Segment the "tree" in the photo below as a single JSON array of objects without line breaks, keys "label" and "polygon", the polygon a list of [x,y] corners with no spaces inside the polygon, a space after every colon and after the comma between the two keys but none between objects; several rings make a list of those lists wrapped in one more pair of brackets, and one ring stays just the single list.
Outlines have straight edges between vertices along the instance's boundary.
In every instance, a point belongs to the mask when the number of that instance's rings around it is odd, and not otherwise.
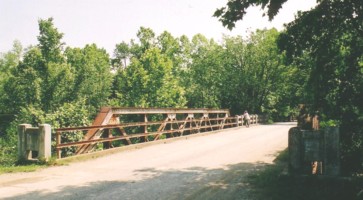
[{"label": "tree", "polygon": [[11,51],[4,53],[0,53],[0,141],[2,137],[2,136],[6,135],[5,131],[9,124],[14,118],[15,117],[13,108],[10,106],[8,106],[7,101],[8,103],[10,99],[9,97],[5,91],[6,90],[6,86],[5,86],[8,82],[12,75],[11,73],[16,67],[19,63],[21,59],[22,55],[23,48],[19,41],[14,41],[13,45],[13,49]]},{"label": "tree", "polygon": [[363,48],[363,6],[361,1],[355,1],[323,1],[312,11],[299,13],[298,18],[293,22],[288,24],[286,32],[280,37],[280,48],[286,51],[287,54],[292,60],[300,57],[303,52],[308,54],[313,60],[309,82],[311,86],[309,92],[313,93],[311,101],[315,108],[322,113],[322,120],[336,120],[340,122],[342,136],[344,172],[355,171],[362,168],[360,157],[362,145],[360,145],[363,140],[363,122],[362,118],[363,114],[363,109],[361,105],[363,94],[363,86],[362,82],[363,76],[362,68]]},{"label": "tree", "polygon": [[[295,20],[287,25],[284,33],[280,35],[279,42],[279,46],[281,50],[285,51],[289,62],[296,62],[296,60],[307,59],[308,66],[310,73],[307,92],[311,92],[311,97],[310,102],[316,110],[319,110],[322,116],[322,120],[337,120],[341,127],[343,152],[343,167],[345,172],[350,172],[362,169],[363,152],[361,151],[363,138],[363,116],[363,109],[361,105],[363,94],[363,85],[362,81],[363,77],[362,67],[363,53],[363,6],[361,0],[321,0],[316,7],[309,11],[303,12],[299,12]],[[253,5],[259,5],[264,8],[267,4],[269,9],[268,13],[271,20],[276,15],[278,10],[286,0],[278,1],[267,0],[263,1],[255,0],[246,2],[242,0],[235,0],[229,2],[226,7],[219,9],[215,12],[215,16],[219,17],[223,24],[229,28],[233,28],[236,21],[242,19],[245,13],[247,8]]]},{"label": "tree", "polygon": [[0,54],[0,107],[1,113],[12,113],[11,107],[9,107],[4,103],[8,97],[6,97],[5,89],[5,85],[8,81],[12,74],[11,74],[13,70],[17,67],[20,62],[22,56],[23,50],[23,49],[19,41],[14,41],[12,50],[6,53],[2,54]]},{"label": "tree", "polygon": [[46,62],[50,62],[59,63],[64,62],[64,57],[62,56],[62,52],[64,44],[61,40],[62,39],[64,34],[59,32],[54,26],[53,22],[53,18],[49,18],[45,20],[42,20],[44,19],[39,20],[39,29],[40,35],[38,36],[39,46],[41,50],[43,57]]},{"label": "tree", "polygon": [[183,41],[186,46],[182,49],[186,52],[190,52],[190,57],[186,56],[181,58],[185,59],[185,68],[183,72],[183,84],[186,89],[186,94],[188,103],[188,107],[201,108],[220,108],[220,89],[219,85],[221,80],[220,78],[223,73],[221,69],[222,65],[221,64],[222,57],[221,56],[222,51],[221,46],[212,40],[208,40],[205,36],[198,34],[192,38],[191,43],[188,43],[187,38],[183,38]]},{"label": "tree", "polygon": [[139,31],[137,32],[137,36],[140,42],[140,52],[138,53],[144,53],[149,49],[155,46],[156,44],[156,40],[154,31],[150,28],[140,27]]},{"label": "tree", "polygon": [[185,103],[184,92],[183,88],[179,86],[179,82],[177,78],[172,75],[172,64],[171,60],[161,53],[158,48],[150,48],[142,55],[140,59],[133,58],[129,66],[125,69],[119,70],[115,78],[115,85],[116,95],[119,100],[121,106],[142,107],[184,107]]},{"label": "tree", "polygon": [[116,48],[114,51],[114,57],[116,57],[112,60],[112,64],[114,68],[114,70],[116,70],[121,67],[126,68],[127,64],[127,61],[130,60],[131,54],[130,48],[128,44],[125,42],[121,42],[120,44],[116,44]]},{"label": "tree", "polygon": [[[288,85],[291,84],[285,81],[288,77],[282,76],[283,72],[287,71],[287,67],[283,63],[283,56],[280,52],[276,44],[276,41],[279,35],[278,31],[275,28],[270,30],[257,30],[256,33],[251,35],[251,39],[248,42],[248,50],[252,53],[248,58],[252,65],[249,71],[251,72],[250,77],[254,77],[254,80],[249,82],[251,85],[251,92],[253,92],[249,95],[253,98],[250,100],[256,104],[251,106],[255,112],[260,112],[265,110],[263,109],[269,110],[269,112],[274,112],[273,109],[277,111],[275,107],[279,97],[278,91],[284,87],[284,85]],[[254,66],[260,66],[258,67],[252,67]]]},{"label": "tree", "polygon": [[223,78],[221,82],[224,89],[220,89],[221,93],[222,107],[231,109],[234,113],[239,114],[246,110],[255,113],[260,113],[273,114],[276,120],[280,120],[281,111],[285,110],[291,106],[288,102],[282,103],[283,94],[297,90],[290,87],[294,82],[291,78],[294,74],[288,71],[288,67],[283,63],[284,59],[284,55],[280,53],[276,43],[279,33],[275,28],[270,30],[258,30],[250,35],[246,40],[241,37],[225,37],[223,46],[224,48],[222,70]]},{"label": "tree", "polygon": [[66,62],[63,52],[64,43],[60,40],[63,38],[63,33],[60,33],[54,26],[53,21],[53,17],[45,20],[39,20],[39,29],[40,33],[38,37],[39,44],[38,46],[40,50],[41,54],[41,58],[38,60],[39,64],[35,66],[38,72],[38,76],[43,80],[42,94],[41,99],[41,106],[44,111],[50,111],[56,109],[57,106],[60,106],[63,102],[72,100],[70,98],[72,84],[74,80],[74,77],[70,67]]},{"label": "tree", "polygon": [[181,68],[183,64],[183,59],[181,58],[185,55],[182,52],[181,46],[179,38],[176,38],[172,36],[169,32],[165,31],[157,37],[157,45],[159,49],[160,49],[162,54],[166,55],[172,62],[172,67],[173,75],[177,77],[181,76],[180,75]]},{"label": "tree", "polygon": [[43,81],[40,77],[38,73],[38,67],[42,65],[40,61],[42,56],[40,51],[38,47],[34,47],[25,52],[23,61],[18,63],[14,68],[12,68],[10,76],[4,84],[4,91],[3,102],[8,108],[8,112],[16,114],[20,111],[21,107],[25,107],[29,105],[41,105],[42,85]]},{"label": "tree", "polygon": [[230,108],[233,114],[240,114],[247,109],[251,112],[256,112],[252,110],[249,104],[252,102],[248,96],[246,91],[249,86],[247,85],[248,71],[249,73],[248,67],[251,66],[246,64],[246,58],[248,57],[247,44],[245,40],[238,36],[234,37],[229,37],[225,36],[223,39],[223,50],[224,48],[223,57],[223,71],[222,73],[223,75],[221,83],[221,108]]},{"label": "tree", "polygon": [[65,55],[67,59],[67,63],[71,66],[71,70],[74,74],[74,83],[72,86],[72,101],[78,101],[86,97],[86,104],[91,106],[96,110],[103,105],[106,105],[111,92],[112,78],[109,55],[107,53],[104,49],[100,49],[94,44],[86,45],[83,49],[77,48],[66,48]]},{"label": "tree", "polygon": [[229,0],[226,7],[223,7],[216,10],[213,16],[218,17],[224,26],[231,30],[235,27],[235,23],[239,20],[243,20],[243,18],[247,12],[248,7],[258,6],[262,6],[260,7],[265,10],[263,15],[268,15],[270,21],[271,20],[272,20],[282,6],[287,0],[248,0],[250,1],[242,0]]},{"label": "tree", "polygon": [[22,57],[23,49],[23,48],[20,42],[18,41],[14,41],[12,50],[6,53],[0,53],[0,72],[2,76],[0,76],[0,81],[2,81],[11,75],[10,73],[12,69],[14,69],[19,63]]}]

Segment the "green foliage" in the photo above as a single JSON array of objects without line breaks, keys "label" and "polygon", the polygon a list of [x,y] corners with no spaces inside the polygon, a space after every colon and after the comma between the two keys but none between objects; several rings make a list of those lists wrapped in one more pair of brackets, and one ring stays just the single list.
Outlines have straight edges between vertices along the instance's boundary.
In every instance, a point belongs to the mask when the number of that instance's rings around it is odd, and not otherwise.
[{"label": "green foliage", "polygon": [[155,46],[155,34],[153,30],[149,28],[141,27],[140,26],[140,30],[137,32],[137,36],[140,41],[141,53],[143,53],[147,50]]},{"label": "green foliage", "polygon": [[320,128],[324,129],[326,127],[339,127],[341,125],[341,121],[339,120],[330,119],[324,114],[320,114],[319,120],[319,124]]},{"label": "green foliage", "polygon": [[60,42],[63,37],[63,33],[60,33],[54,26],[53,22],[53,18],[48,18],[50,19],[43,20],[43,19],[39,20],[39,29],[40,35],[38,36],[39,46],[40,49],[44,59],[47,62],[61,63],[64,62],[64,58],[62,55],[62,50],[64,43]]},{"label": "green foliage", "polygon": [[328,120],[326,121],[321,121],[319,122],[320,128],[330,127],[334,127],[339,126],[340,122],[337,120]]},{"label": "green foliage", "polygon": [[[362,105],[363,93],[363,75],[362,71],[363,43],[363,9],[361,0],[348,0],[344,1],[332,0],[317,1],[317,6],[309,11],[298,13],[295,20],[288,24],[285,31],[279,36],[279,47],[286,55],[287,63],[298,68],[301,73],[295,73],[303,75],[296,83],[300,83],[300,98],[304,103],[313,105],[314,109],[332,121],[323,121],[322,125],[335,124],[340,124],[342,135],[342,147],[343,167],[345,172],[363,170],[361,145],[363,141],[363,109]],[[236,21],[241,20],[246,13],[247,8],[255,5],[268,8],[267,14],[271,20],[286,0],[277,1],[267,0],[254,0],[250,1],[235,0],[227,2],[227,6],[217,10],[214,15],[220,18],[224,26],[232,29]],[[290,101],[296,101],[290,97]]]},{"label": "green foliage", "polygon": [[[30,105],[21,109],[15,120],[11,123],[9,127],[6,131],[7,134],[3,141],[6,141],[6,146],[0,139],[0,147],[2,143],[3,147],[0,150],[9,154],[13,158],[8,162],[11,163],[17,158],[16,154],[17,150],[17,128],[19,124],[27,123],[33,126],[37,126],[40,124],[51,124],[52,128],[68,127],[85,126],[90,125],[90,122],[88,118],[91,114],[89,112],[89,106],[85,105],[85,100],[81,100],[73,103],[65,103],[52,113],[47,113],[43,112],[40,108]],[[80,141],[83,137],[83,132],[70,132],[62,135],[62,142]],[[64,154],[71,154],[76,150],[73,148],[68,148],[63,151]],[[51,137],[53,138],[53,145],[54,143],[55,137]]]},{"label": "green foliage", "polygon": [[204,35],[198,34],[192,38],[191,45],[191,56],[192,62],[188,67],[188,71],[186,71],[186,81],[190,86],[186,87],[187,89],[188,107],[215,108],[220,108],[220,86],[223,73],[222,54],[222,47],[212,40],[208,40]]},{"label": "green foliage", "polygon": [[[87,106],[84,99],[71,103],[65,103],[54,112],[44,116],[43,123],[51,124],[53,128],[72,127],[89,126],[91,123],[89,119],[91,115],[89,111],[89,106]],[[61,136],[61,140],[63,143],[80,141],[84,138],[84,134],[81,130],[76,132],[63,132]],[[77,148],[75,147],[62,148],[62,156],[66,156],[73,155]],[[53,144],[55,144],[55,137],[53,137]]]},{"label": "green foliage", "polygon": [[[9,151],[2,148],[7,148],[6,140],[2,140],[2,136],[6,137],[6,131],[5,131],[14,117],[14,113],[12,108],[8,103],[17,103],[11,99],[5,91],[7,90],[6,86],[9,82],[12,77],[11,75],[12,71],[16,68],[20,61],[22,56],[23,49],[19,41],[15,41],[13,45],[13,49],[11,51],[4,53],[0,53],[0,151],[3,152],[2,154],[4,157],[10,155],[6,153]],[[10,144],[9,146],[10,150],[12,147]],[[10,93],[13,94],[15,93]]]},{"label": "green foliage", "polygon": [[114,51],[114,57],[115,57],[112,61],[112,65],[114,70],[116,70],[122,67],[125,68],[126,68],[127,64],[127,62],[130,58],[131,54],[130,48],[128,44],[124,42],[119,43],[121,44],[116,44],[116,48]]},{"label": "green foliage", "polygon": [[71,93],[68,97],[73,101],[81,100],[85,98],[88,105],[90,105],[94,108],[98,108],[102,106],[107,104],[108,97],[110,96],[111,92],[112,79],[113,77],[111,72],[109,56],[104,49],[100,49],[94,44],[90,45],[86,45],[83,49],[75,48],[67,48],[65,54],[68,63],[71,67],[70,71],[72,71],[75,75],[74,80],[72,83]]},{"label": "green foliage", "polygon": [[[0,107],[2,111],[16,116],[14,120],[1,129],[0,142],[1,140],[0,151],[4,154],[10,155],[5,157],[7,163],[13,163],[16,158],[16,152],[17,134],[16,130],[18,125],[24,123],[29,123],[35,126],[42,123],[47,123],[51,124],[53,128],[68,126],[79,126],[89,124],[89,118],[93,117],[100,106],[107,104],[111,89],[112,80],[113,76],[110,70],[110,61],[109,56],[104,49],[100,49],[95,45],[88,45],[83,49],[74,49],[68,48],[66,52],[62,52],[64,44],[61,40],[63,36],[53,25],[53,18],[45,20],[39,20],[39,26],[40,34],[38,37],[39,45],[34,47],[27,48],[21,60],[22,51],[21,46],[17,43],[14,44],[14,50],[4,55],[1,59],[0,77],[7,77],[0,79]],[[71,133],[63,140],[78,141],[83,137],[83,133]],[[75,150],[66,150],[65,154]]]},{"label": "green foliage", "polygon": [[19,63],[22,56],[23,49],[19,41],[14,41],[12,50],[6,53],[0,53],[0,75],[1,73],[0,80],[0,89],[3,89],[3,85],[11,75],[11,70],[13,70]]},{"label": "green foliage", "polygon": [[83,49],[74,48],[76,49],[67,48],[67,52],[63,53],[63,44],[61,40],[63,36],[53,25],[53,21],[51,18],[47,20],[39,20],[40,35],[38,37],[39,43],[38,47],[31,47],[25,52],[23,61],[11,68],[8,80],[4,82],[4,93],[2,102],[12,109],[7,112],[18,113],[24,107],[28,105],[35,105],[45,112],[52,112],[66,102],[78,101],[85,98],[87,99],[87,103],[97,109],[102,105],[106,104],[111,91],[112,77],[110,70],[110,61],[109,56],[104,49],[100,49],[95,45],[88,45]]},{"label": "green foliage", "polygon": [[8,81],[5,84],[5,101],[7,105],[11,106],[13,113],[18,113],[22,107],[29,105],[38,105],[45,111],[50,111],[65,101],[69,100],[70,90],[74,78],[72,72],[66,63],[62,51],[62,43],[60,40],[63,34],[59,33],[56,28],[53,27],[52,18],[47,20],[40,20],[39,23],[40,34],[38,38],[40,45],[37,47],[31,47],[25,52],[23,61],[21,62],[11,70],[11,74]]},{"label": "green foliage", "polygon": [[323,122],[323,125],[328,124],[340,124],[342,135],[343,166],[345,172],[351,171],[355,171],[359,168],[363,169],[360,159],[361,155],[360,145],[355,145],[362,143],[363,128],[362,124],[363,109],[361,105],[363,93],[363,74],[359,63],[363,54],[363,40],[362,34],[363,30],[362,19],[363,13],[361,1],[355,0],[350,1],[321,1],[318,6],[310,11],[299,13],[296,19],[287,26],[286,32],[282,34],[279,41],[279,45],[281,49],[285,50],[289,61],[301,60],[304,54],[308,55],[310,64],[305,66],[310,72],[307,90],[311,95],[308,103],[313,105],[321,114],[332,120]]},{"label": "green foliage", "polygon": [[166,55],[172,62],[172,66],[173,76],[179,76],[180,74],[181,66],[183,61],[182,58],[183,60],[182,48],[178,38],[174,38],[171,34],[171,33],[165,31],[157,37],[157,45],[159,49],[160,49],[162,54]]},{"label": "green foliage", "polygon": [[70,103],[65,103],[52,113],[46,114],[44,116],[42,120],[41,118],[41,123],[45,123],[52,124],[52,128],[70,127],[85,126],[90,125],[89,116],[91,115],[89,111],[89,105],[86,105],[86,101],[85,99],[81,99],[81,100]]},{"label": "green foliage", "polygon": [[24,108],[22,108],[20,112],[13,121],[9,124],[8,125],[5,131],[5,135],[3,135],[0,139],[0,166],[12,166],[16,165],[17,159],[17,143],[18,139],[17,132],[17,128],[19,124],[28,123],[35,125],[33,124],[38,124],[43,118],[44,113],[42,111],[38,110],[37,110],[34,106],[30,105],[28,107]]},{"label": "green foliage", "polygon": [[16,163],[17,159],[17,144],[15,140],[14,142],[14,138],[1,138],[0,136],[0,166],[12,166]]},{"label": "green foliage", "polygon": [[296,81],[294,78],[298,72],[292,70],[287,66],[283,64],[284,59],[284,55],[279,52],[276,43],[279,33],[274,29],[270,30],[259,30],[252,34],[248,39],[244,40],[239,37],[226,37],[224,40],[224,49],[222,67],[222,81],[219,82],[223,88],[221,91],[222,107],[232,108],[232,112],[237,114],[247,110],[254,113],[265,113],[274,116],[275,120],[281,120],[281,115],[286,117],[292,113],[297,104],[292,98],[298,99],[300,95],[296,93]]},{"label": "green foliage", "polygon": [[28,165],[21,164],[14,166],[12,166],[0,165],[0,175],[4,173],[9,173],[26,172],[32,172],[45,167],[43,164],[32,164]]},{"label": "green foliage", "polygon": [[[231,30],[235,27],[235,23],[239,20],[242,20],[246,13],[246,12],[249,7],[257,6],[261,6],[262,9],[265,9],[265,11],[264,15],[268,14],[269,20],[272,20],[282,6],[287,0],[248,0],[250,1],[242,0],[229,0],[226,7],[223,7],[216,10],[213,16],[219,18],[219,22],[220,20],[224,26]],[[267,11],[265,8],[267,7]]]},{"label": "green foliage", "polygon": [[[157,36],[150,28],[141,27],[137,34],[138,40],[117,44],[113,59],[102,49],[93,44],[80,48],[65,47],[62,41],[63,35],[54,26],[52,18],[45,20],[39,20],[40,35],[38,37],[39,45],[28,48],[23,54],[18,46],[14,46],[14,50],[0,59],[0,75],[6,74],[6,78],[0,79],[0,108],[17,115],[1,136],[2,141],[10,141],[3,152],[16,154],[13,148],[16,144],[16,127],[22,123],[29,123],[35,126],[41,123],[50,123],[53,128],[88,125],[101,106],[156,107],[225,108],[231,110],[232,114],[241,114],[245,109],[252,113],[264,113],[270,116],[269,120],[285,120],[295,112],[300,99],[309,99],[305,92],[307,78],[312,70],[304,65],[313,63],[308,52],[292,62],[290,67],[285,64],[286,56],[279,51],[276,41],[280,34],[277,30],[258,30],[245,39],[241,37],[225,37],[221,44],[207,38],[199,33],[190,40],[187,36],[176,38],[166,31]],[[64,141],[79,141],[83,136],[82,132],[69,132],[62,136]],[[69,148],[62,152],[71,155],[75,149]],[[347,53],[350,49],[342,49],[343,54]]]},{"label": "green foliage", "polygon": [[181,107],[185,104],[185,100],[183,96],[184,91],[179,85],[177,78],[173,77],[172,72],[172,62],[156,48],[150,48],[142,56],[140,60],[133,58],[131,64],[124,70],[119,70],[115,80],[115,87],[119,94],[117,94],[122,106],[151,107]]}]

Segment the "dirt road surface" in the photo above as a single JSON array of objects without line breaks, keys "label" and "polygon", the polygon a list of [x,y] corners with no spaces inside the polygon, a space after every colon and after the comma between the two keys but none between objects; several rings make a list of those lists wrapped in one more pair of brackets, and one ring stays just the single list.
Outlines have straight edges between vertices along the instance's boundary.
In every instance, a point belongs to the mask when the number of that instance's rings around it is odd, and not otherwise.
[{"label": "dirt road surface", "polygon": [[256,172],[267,163],[272,163],[277,153],[287,147],[288,129],[296,125],[293,123],[280,123],[272,125],[263,125],[227,129],[219,132],[197,137],[190,137],[170,142],[148,146],[138,149],[124,151],[92,160],[74,163],[64,166],[51,167],[34,172],[7,174],[0,175],[0,199],[30,199],[117,199],[133,200],[186,199],[252,199],[249,185],[245,180],[247,175]]}]

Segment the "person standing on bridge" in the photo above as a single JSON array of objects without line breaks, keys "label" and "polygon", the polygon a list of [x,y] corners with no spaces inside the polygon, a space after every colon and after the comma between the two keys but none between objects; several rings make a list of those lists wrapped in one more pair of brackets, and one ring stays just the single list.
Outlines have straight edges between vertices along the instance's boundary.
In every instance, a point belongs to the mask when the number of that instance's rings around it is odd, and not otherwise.
[{"label": "person standing on bridge", "polygon": [[243,118],[247,128],[249,127],[250,121],[250,117],[247,111],[248,110],[244,111]]}]

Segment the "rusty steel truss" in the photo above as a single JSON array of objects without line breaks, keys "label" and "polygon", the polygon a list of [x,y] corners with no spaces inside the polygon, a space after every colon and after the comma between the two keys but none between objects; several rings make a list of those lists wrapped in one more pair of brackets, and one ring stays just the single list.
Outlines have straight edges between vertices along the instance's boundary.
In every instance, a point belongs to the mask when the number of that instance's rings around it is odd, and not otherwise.
[{"label": "rusty steel truss", "polygon": [[[199,133],[203,132],[219,130],[243,125],[243,116],[230,116],[229,110],[225,109],[178,109],[156,108],[121,108],[103,107],[97,116],[91,127],[76,127],[55,129],[56,137],[56,143],[55,147],[58,159],[70,155],[62,155],[62,150],[66,148],[73,148],[73,155],[83,154],[95,151],[139,143]],[[75,134],[80,132],[83,136],[83,140],[79,141],[72,141],[66,138]],[[251,115],[250,124],[257,124],[258,120],[258,115]]]}]

